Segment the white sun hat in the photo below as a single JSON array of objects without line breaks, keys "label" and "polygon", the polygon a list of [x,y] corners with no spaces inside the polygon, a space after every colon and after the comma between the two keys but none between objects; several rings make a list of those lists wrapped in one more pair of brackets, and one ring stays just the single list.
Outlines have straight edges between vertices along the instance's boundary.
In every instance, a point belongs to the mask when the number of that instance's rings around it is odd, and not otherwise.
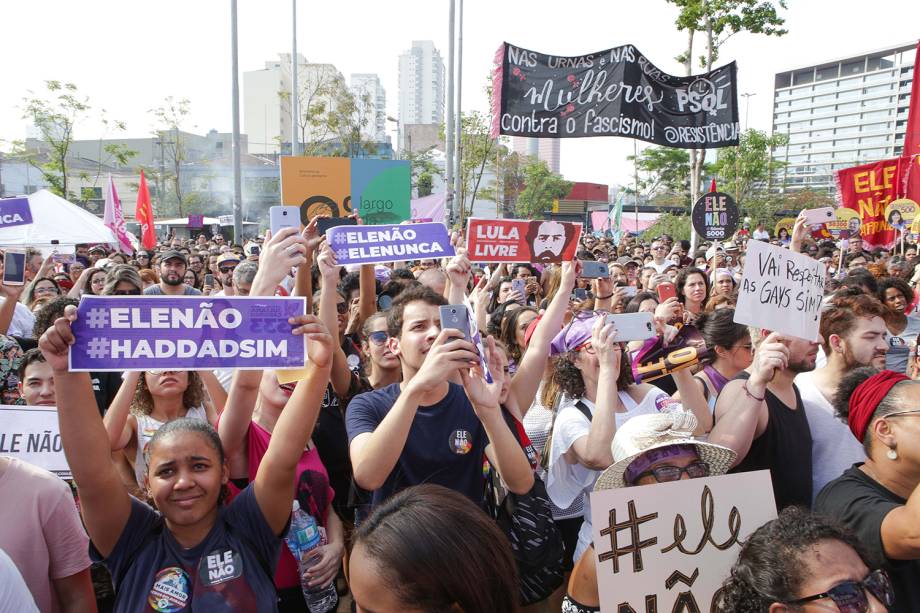
[{"label": "white sun hat", "polygon": [[728,448],[695,439],[692,434],[697,426],[697,420],[692,413],[685,411],[670,412],[635,416],[617,429],[611,448],[614,463],[602,472],[594,487],[594,491],[626,487],[625,474],[628,467],[641,455],[651,450],[676,445],[695,445],[699,459],[710,467],[710,476],[718,476],[726,473],[736,458],[736,453]]}]

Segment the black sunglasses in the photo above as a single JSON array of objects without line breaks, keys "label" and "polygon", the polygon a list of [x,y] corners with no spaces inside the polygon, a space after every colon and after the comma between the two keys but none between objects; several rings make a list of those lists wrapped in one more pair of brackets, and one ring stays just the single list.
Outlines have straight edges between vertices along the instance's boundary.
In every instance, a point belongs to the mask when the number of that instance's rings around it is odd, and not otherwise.
[{"label": "black sunglasses", "polygon": [[141,291],[137,289],[132,289],[128,290],[112,290],[111,295],[125,296],[132,295],[141,295]]},{"label": "black sunglasses", "polygon": [[826,592],[790,601],[784,604],[796,605],[826,598],[830,598],[841,613],[867,613],[869,605],[866,589],[887,608],[894,605],[894,590],[889,578],[884,570],[879,569],[872,572],[861,582],[849,581],[838,584]]},{"label": "black sunglasses", "polygon": [[348,312],[348,306],[346,302],[340,302],[342,303],[337,303],[336,308],[338,314],[344,314]]},{"label": "black sunglasses", "polygon": [[381,346],[386,343],[389,337],[387,331],[376,331],[368,334],[368,340],[378,346]]},{"label": "black sunglasses", "polygon": [[222,273],[226,273],[233,272],[235,268],[236,267],[219,267],[219,271]]},{"label": "black sunglasses", "polygon": [[662,465],[651,469],[638,475],[634,481],[636,482],[646,476],[652,475],[658,483],[679,481],[685,472],[690,479],[706,477],[710,475],[710,469],[709,465],[703,462],[695,462],[685,467],[680,467],[669,465]]}]

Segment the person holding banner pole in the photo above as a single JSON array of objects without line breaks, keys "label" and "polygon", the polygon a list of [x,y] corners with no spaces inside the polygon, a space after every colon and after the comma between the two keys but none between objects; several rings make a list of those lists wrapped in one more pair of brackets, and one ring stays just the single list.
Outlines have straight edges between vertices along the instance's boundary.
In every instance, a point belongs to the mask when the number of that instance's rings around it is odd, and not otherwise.
[{"label": "person holding banner pole", "polygon": [[218,436],[207,423],[184,419],[172,421],[159,430],[150,443],[147,488],[159,511],[127,495],[110,461],[105,430],[95,410],[88,374],[68,372],[68,347],[75,341],[69,324],[78,316],[73,307],[43,335],[39,345],[55,372],[61,436],[67,461],[79,486],[84,519],[92,541],[93,555],[104,560],[117,583],[116,610],[141,610],[157,593],[178,598],[192,609],[234,607],[240,610],[277,611],[276,593],[271,576],[291,514],[295,470],[311,433],[331,365],[332,337],[316,317],[308,315],[289,319],[294,334],[306,337],[309,360],[307,377],[298,383],[287,410],[278,417],[272,438],[254,479],[227,507],[220,504],[231,472]]}]

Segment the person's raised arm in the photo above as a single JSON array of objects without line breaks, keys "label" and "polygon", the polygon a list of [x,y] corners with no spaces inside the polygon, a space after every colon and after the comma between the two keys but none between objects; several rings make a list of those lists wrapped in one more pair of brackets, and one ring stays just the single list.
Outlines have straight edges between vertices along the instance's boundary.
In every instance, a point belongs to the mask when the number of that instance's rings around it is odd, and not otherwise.
[{"label": "person's raised arm", "polygon": [[[338,324],[336,298],[337,294],[336,287],[340,274],[341,267],[337,265],[335,253],[329,244],[324,244],[321,249],[317,261],[322,279],[322,285],[320,293],[319,317],[328,330],[338,331]],[[340,397],[346,397],[352,380],[352,374],[347,362],[347,357],[338,343],[334,349],[330,381],[336,394]]]},{"label": "person's raised arm", "polygon": [[493,378],[493,383],[487,383],[478,360],[473,368],[465,367],[460,369],[463,386],[477,416],[484,427],[489,441],[486,450],[488,456],[510,491],[522,495],[530,491],[534,483],[534,472],[520,444],[503,417],[499,400],[504,377],[492,336],[488,337],[485,348],[486,356]]},{"label": "person's raised arm", "polygon": [[444,384],[447,379],[460,368],[469,368],[478,362],[479,358],[472,343],[463,340],[463,332],[455,329],[442,329],[435,339],[420,369],[411,380],[404,384],[397,400],[373,432],[365,432],[354,437],[350,444],[350,453],[356,483],[364,489],[371,491],[381,488],[396,464],[404,447],[421,399],[428,392]]},{"label": "person's raised arm", "polygon": [[129,443],[134,431],[132,426],[129,422],[129,415],[130,407],[135,397],[139,379],[143,373],[136,371],[131,371],[126,373],[118,390],[103,419],[104,425],[107,433],[111,451],[117,451],[122,449]]},{"label": "person's raised arm", "polygon": [[254,495],[267,522],[275,534],[280,534],[285,527],[290,516],[294,494],[293,486],[297,465],[312,434],[321,405],[330,372],[334,342],[332,337],[316,316],[306,315],[289,319],[290,323],[298,326],[293,333],[306,337],[308,355],[307,376],[299,382],[275,425],[269,445],[257,472],[254,483]]},{"label": "person's raised arm", "polygon": [[67,306],[64,317],[58,319],[41,337],[39,346],[54,375],[60,433],[66,460],[80,493],[82,515],[88,533],[94,545],[102,556],[108,556],[115,546],[129,519],[131,507],[130,498],[112,462],[108,437],[97,408],[89,375],[84,372],[68,373],[68,351],[74,340],[70,325],[77,315],[76,307]]},{"label": "person's raised arm", "polygon": [[203,371],[197,371],[213,405],[214,413],[212,416],[209,411],[208,419],[212,426],[215,426],[217,422],[217,415],[221,413],[226,403],[227,397],[227,393],[213,372],[208,369]]},{"label": "person's raised arm", "polygon": [[0,305],[0,334],[7,334],[15,314],[15,310],[23,292],[25,286],[8,285],[0,283],[0,294],[4,299],[2,305]]},{"label": "person's raised arm", "polygon": [[766,429],[768,417],[768,411],[765,401],[767,385],[773,379],[775,369],[784,369],[788,363],[789,353],[788,347],[782,343],[782,337],[774,332],[762,341],[755,352],[754,360],[750,368],[750,377],[745,381],[734,380],[727,383],[718,396],[715,411],[715,424],[710,434],[709,442],[727,447],[735,451],[737,455],[735,465],[741,462],[746,456],[754,439]]},{"label": "person's raised arm", "polygon": [[576,261],[562,263],[560,285],[536,327],[511,383],[510,393],[516,401],[517,417],[521,421],[529,409],[535,397],[547,363],[552,340],[562,327],[564,318],[569,305],[569,298],[574,288],[580,264]]},{"label": "person's raised arm", "polygon": [[484,289],[487,284],[487,279],[482,276],[470,296],[470,299],[474,309],[474,315],[476,319],[477,329],[483,332],[487,330],[488,324],[488,307],[491,297],[489,292]]},{"label": "person's raised arm", "polygon": [[79,300],[88,282],[89,275],[97,270],[93,267],[86,267],[81,273],[77,280],[69,291],[67,296]]},{"label": "person's raised arm", "polygon": [[615,416],[618,397],[616,382],[619,375],[622,352],[620,344],[613,341],[616,335],[616,328],[611,324],[607,324],[601,316],[594,324],[592,331],[591,347],[595,352],[599,366],[598,382],[604,382],[597,386],[596,407],[593,414],[588,435],[581,437],[574,441],[570,449],[578,463],[592,470],[603,470],[612,464],[611,444],[616,430]]},{"label": "person's raised arm", "polygon": [[366,320],[377,312],[377,305],[375,265],[371,264],[365,264],[360,267],[359,278],[359,317],[357,323],[357,329],[360,330]]},{"label": "person's raised arm", "polygon": [[462,304],[465,297],[471,273],[471,263],[466,253],[466,249],[462,247],[457,247],[455,256],[451,259],[446,268],[447,278],[448,276],[447,299],[450,304]]},{"label": "person's raised arm", "polygon": [[[258,390],[262,374],[260,370],[238,370],[234,375],[219,423],[218,430],[227,458],[233,458],[238,454],[245,451],[244,443],[258,395]],[[251,287],[250,296],[268,297],[273,296],[276,287],[292,267],[297,266],[303,268],[305,262],[306,240],[293,228],[283,228],[274,236],[267,232],[263,250],[260,258],[261,262]]]},{"label": "person's raised arm", "polygon": [[790,250],[797,253],[801,253],[803,244],[807,234],[807,229],[806,210],[801,210],[794,223],[790,244]]},{"label": "person's raised arm", "polygon": [[311,272],[312,266],[315,260],[315,256],[318,249],[325,237],[319,233],[316,227],[318,217],[314,217],[301,233],[306,248],[304,253],[305,261],[296,271],[292,295],[306,297],[307,301],[307,312],[312,312],[312,298],[313,292]]}]

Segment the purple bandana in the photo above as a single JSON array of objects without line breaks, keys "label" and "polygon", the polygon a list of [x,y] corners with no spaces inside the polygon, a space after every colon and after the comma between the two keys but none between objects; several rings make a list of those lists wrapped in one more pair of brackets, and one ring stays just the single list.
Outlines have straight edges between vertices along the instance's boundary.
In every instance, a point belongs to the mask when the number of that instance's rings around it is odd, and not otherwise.
[{"label": "purple bandana", "polygon": [[670,445],[653,449],[643,453],[631,462],[625,471],[624,478],[626,484],[633,485],[638,476],[647,471],[650,466],[663,459],[670,458],[690,457],[699,458],[696,446],[692,444],[681,444],[679,445]]}]

